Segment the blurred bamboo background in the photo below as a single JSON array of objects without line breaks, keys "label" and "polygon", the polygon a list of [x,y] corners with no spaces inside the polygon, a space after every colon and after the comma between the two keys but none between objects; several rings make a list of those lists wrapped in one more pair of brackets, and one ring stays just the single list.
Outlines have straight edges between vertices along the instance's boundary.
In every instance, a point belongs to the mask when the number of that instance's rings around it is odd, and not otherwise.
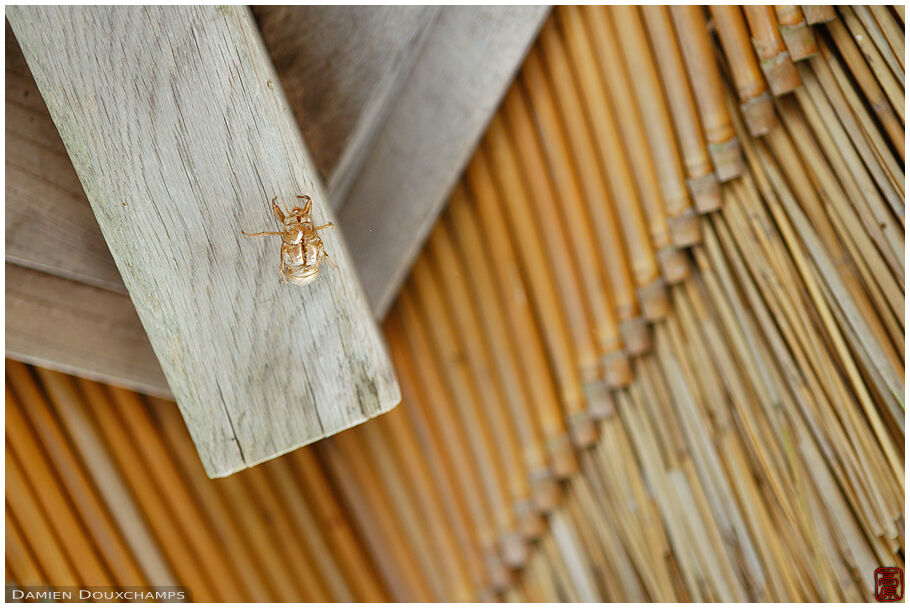
[{"label": "blurred bamboo background", "polygon": [[223,480],[207,480],[174,403],[7,360],[6,582],[24,585],[186,585],[197,601],[500,600],[549,601],[871,601],[875,567],[904,565],[904,8],[898,7],[559,7],[549,17],[383,325],[405,398],[396,410],[344,433]]}]

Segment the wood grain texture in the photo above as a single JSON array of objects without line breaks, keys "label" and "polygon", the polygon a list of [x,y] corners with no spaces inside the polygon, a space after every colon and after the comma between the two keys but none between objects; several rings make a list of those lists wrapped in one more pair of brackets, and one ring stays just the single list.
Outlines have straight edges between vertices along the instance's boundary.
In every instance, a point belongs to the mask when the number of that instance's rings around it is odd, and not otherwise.
[{"label": "wood grain texture", "polygon": [[400,398],[397,383],[338,230],[322,233],[327,249],[338,268],[323,268],[323,276],[305,289],[281,284],[277,273],[278,245],[275,239],[243,240],[240,228],[259,230],[273,226],[267,202],[276,193],[284,201],[304,192],[314,197],[314,220],[321,224],[332,219],[321,184],[247,8],[52,8],[16,7],[7,13],[118,267],[210,476],[223,476],[351,426],[393,407]]},{"label": "wood grain texture", "polygon": [[6,352],[8,357],[57,370],[115,384],[153,395],[172,398],[171,391],[129,296],[7,263],[6,268]]},{"label": "wood grain texture", "polygon": [[[6,148],[9,152],[5,158],[6,180],[5,189],[6,261],[125,294],[125,288],[62,141],[7,22],[6,27],[5,104],[7,119],[5,124]],[[47,247],[48,235],[53,235],[55,247]]]},{"label": "wood grain texture", "polygon": [[362,157],[386,116],[400,88],[426,41],[425,35],[440,9],[426,6],[256,6],[251,8],[261,29],[263,38],[317,167],[326,183],[331,204],[337,207],[343,199],[345,188],[359,169]]},{"label": "wood grain texture", "polygon": [[338,213],[373,311],[381,318],[392,301],[454,184],[549,9],[545,7],[493,7],[444,7],[433,25],[422,52],[401,89]]}]

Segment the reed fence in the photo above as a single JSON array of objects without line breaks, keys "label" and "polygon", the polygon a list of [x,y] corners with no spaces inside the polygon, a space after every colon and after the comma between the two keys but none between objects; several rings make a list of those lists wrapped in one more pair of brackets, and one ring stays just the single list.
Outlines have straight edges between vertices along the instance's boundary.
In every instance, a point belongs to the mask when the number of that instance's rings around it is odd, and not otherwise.
[{"label": "reed fence", "polygon": [[404,395],[402,405],[375,420],[224,480],[207,480],[174,403],[7,360],[7,582],[23,585],[186,585],[197,600],[626,601],[870,601],[875,567],[904,565],[904,13],[902,7],[561,7],[554,8],[382,326]]}]

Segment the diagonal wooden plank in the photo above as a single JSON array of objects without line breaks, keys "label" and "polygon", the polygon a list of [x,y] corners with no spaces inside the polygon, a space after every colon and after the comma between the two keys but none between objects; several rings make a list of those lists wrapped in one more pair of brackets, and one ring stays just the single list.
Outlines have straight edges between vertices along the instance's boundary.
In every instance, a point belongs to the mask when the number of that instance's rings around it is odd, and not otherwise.
[{"label": "diagonal wooden plank", "polygon": [[363,162],[362,169],[356,176],[339,211],[339,219],[345,229],[355,262],[374,312],[382,319],[445,201],[505,91],[549,9],[545,6],[454,6],[441,9],[421,53]]},{"label": "diagonal wooden plank", "polygon": [[338,230],[321,233],[336,268],[324,268],[318,280],[304,288],[279,283],[278,244],[275,239],[244,240],[238,230],[274,227],[266,201],[276,194],[286,200],[301,192],[314,196],[313,219],[320,225],[332,219],[322,187],[248,9],[244,7],[11,7],[7,14],[89,200],[125,284],[210,476],[224,476],[368,419],[396,405],[400,397],[397,382]]}]

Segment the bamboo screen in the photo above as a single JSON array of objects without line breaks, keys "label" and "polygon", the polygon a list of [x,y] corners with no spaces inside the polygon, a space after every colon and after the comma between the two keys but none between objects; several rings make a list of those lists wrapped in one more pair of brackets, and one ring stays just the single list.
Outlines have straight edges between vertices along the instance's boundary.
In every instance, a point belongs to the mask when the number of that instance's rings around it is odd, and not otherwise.
[{"label": "bamboo screen", "polygon": [[876,566],[903,566],[904,546],[904,64],[904,7],[746,7],[560,7],[549,17],[383,326],[404,392],[403,405],[374,421],[224,480],[206,479],[174,403],[7,361],[6,582],[27,585],[186,585],[196,600],[870,601]]}]

